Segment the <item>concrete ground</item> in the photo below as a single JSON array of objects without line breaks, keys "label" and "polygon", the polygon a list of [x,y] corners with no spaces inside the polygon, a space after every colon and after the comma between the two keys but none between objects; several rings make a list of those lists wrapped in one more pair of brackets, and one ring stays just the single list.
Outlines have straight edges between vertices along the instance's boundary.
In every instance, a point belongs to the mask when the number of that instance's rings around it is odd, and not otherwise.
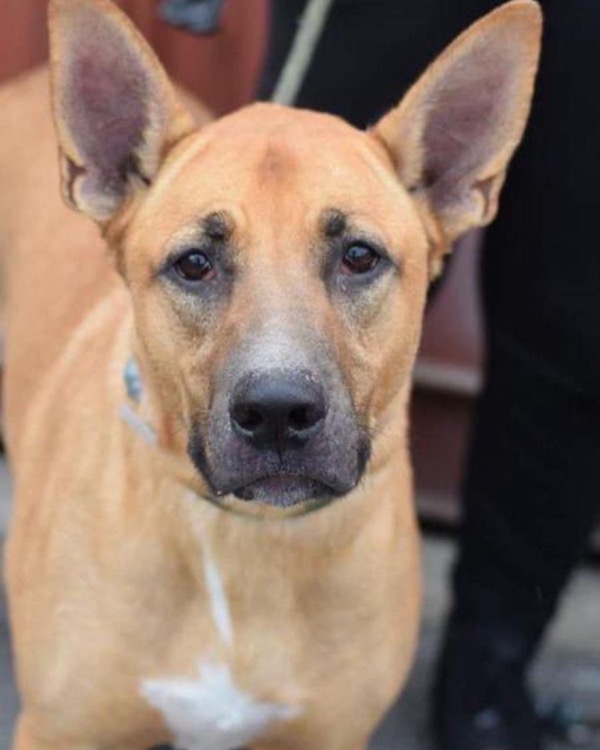
[{"label": "concrete ground", "polygon": [[[600,750],[600,569],[583,569],[573,580],[560,616],[554,626],[535,670],[534,681],[540,700],[548,705],[565,698],[582,719],[571,728],[569,743],[563,737],[553,742],[549,750],[564,750],[572,746]],[[426,588],[423,629],[420,649],[413,675],[405,692],[380,729],[373,743],[372,750],[427,750],[431,748],[427,727],[428,699],[432,668],[438,644],[441,623],[448,604],[447,580],[454,553],[454,545],[451,541],[429,536],[424,541],[424,561]],[[17,707],[10,669],[8,632],[4,604],[0,599],[0,750],[8,749]],[[8,518],[10,489],[5,466],[0,462],[0,540]]]}]

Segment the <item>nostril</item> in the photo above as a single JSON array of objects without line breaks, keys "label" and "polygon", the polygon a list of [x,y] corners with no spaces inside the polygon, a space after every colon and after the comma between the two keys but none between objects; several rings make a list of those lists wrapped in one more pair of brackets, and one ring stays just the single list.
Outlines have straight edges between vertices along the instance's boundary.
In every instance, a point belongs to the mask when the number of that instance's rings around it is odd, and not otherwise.
[{"label": "nostril", "polygon": [[318,422],[320,421],[321,416],[316,408],[306,405],[293,408],[288,415],[288,425],[290,429],[296,432],[302,432],[308,430]]},{"label": "nostril", "polygon": [[291,410],[288,419],[288,424],[291,429],[297,430],[304,430],[309,426],[308,411],[306,407],[298,407]]},{"label": "nostril", "polygon": [[247,432],[252,433],[259,429],[265,419],[258,410],[248,407],[240,406],[234,410],[234,420],[241,429]]}]

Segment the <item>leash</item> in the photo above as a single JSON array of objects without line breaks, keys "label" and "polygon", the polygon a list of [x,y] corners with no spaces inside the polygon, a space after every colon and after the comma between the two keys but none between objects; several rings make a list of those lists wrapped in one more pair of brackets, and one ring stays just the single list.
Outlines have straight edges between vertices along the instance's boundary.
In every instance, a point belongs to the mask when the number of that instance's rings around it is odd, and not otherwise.
[{"label": "leash", "polygon": [[[292,106],[296,100],[313,58],[317,46],[322,36],[334,0],[309,0],[306,5],[299,20],[297,31],[271,97],[273,103]],[[218,31],[223,11],[224,0],[164,0],[158,11],[161,19],[172,25],[197,34],[212,34]]]},{"label": "leash", "polygon": [[309,0],[300,18],[298,29],[270,100],[274,103],[289,106],[293,106],[304,82],[319,42],[323,34],[328,17],[335,0]]}]

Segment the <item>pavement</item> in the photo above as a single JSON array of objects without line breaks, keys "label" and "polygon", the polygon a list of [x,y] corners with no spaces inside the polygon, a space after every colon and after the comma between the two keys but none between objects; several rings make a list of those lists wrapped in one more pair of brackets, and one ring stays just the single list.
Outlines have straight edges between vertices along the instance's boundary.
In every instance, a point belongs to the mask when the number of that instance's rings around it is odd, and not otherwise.
[{"label": "pavement", "polygon": [[[567,750],[575,746],[586,750],[600,750],[600,568],[585,568],[578,572],[571,584],[559,617],[555,621],[533,673],[534,688],[541,703],[548,706],[567,700],[570,714],[580,718],[570,724],[569,737],[557,736],[547,750]],[[438,647],[441,627],[448,604],[448,576],[455,553],[455,545],[451,539],[427,535],[424,542],[425,600],[421,642],[413,674],[402,696],[383,723],[374,739],[371,750],[432,750],[427,725],[428,700],[432,671]],[[10,666],[9,641],[4,602],[0,597],[0,750],[9,749],[17,707]],[[10,483],[4,463],[0,461],[0,541],[5,530],[10,508]]]}]

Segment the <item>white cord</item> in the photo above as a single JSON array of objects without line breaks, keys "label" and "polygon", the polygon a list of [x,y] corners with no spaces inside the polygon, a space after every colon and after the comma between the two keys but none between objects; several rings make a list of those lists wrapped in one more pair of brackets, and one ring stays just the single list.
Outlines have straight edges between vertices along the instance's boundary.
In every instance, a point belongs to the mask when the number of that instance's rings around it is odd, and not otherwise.
[{"label": "white cord", "polygon": [[304,81],[315,51],[321,37],[334,0],[309,0],[299,22],[299,27],[271,98],[272,102],[289,106],[293,105]]}]

